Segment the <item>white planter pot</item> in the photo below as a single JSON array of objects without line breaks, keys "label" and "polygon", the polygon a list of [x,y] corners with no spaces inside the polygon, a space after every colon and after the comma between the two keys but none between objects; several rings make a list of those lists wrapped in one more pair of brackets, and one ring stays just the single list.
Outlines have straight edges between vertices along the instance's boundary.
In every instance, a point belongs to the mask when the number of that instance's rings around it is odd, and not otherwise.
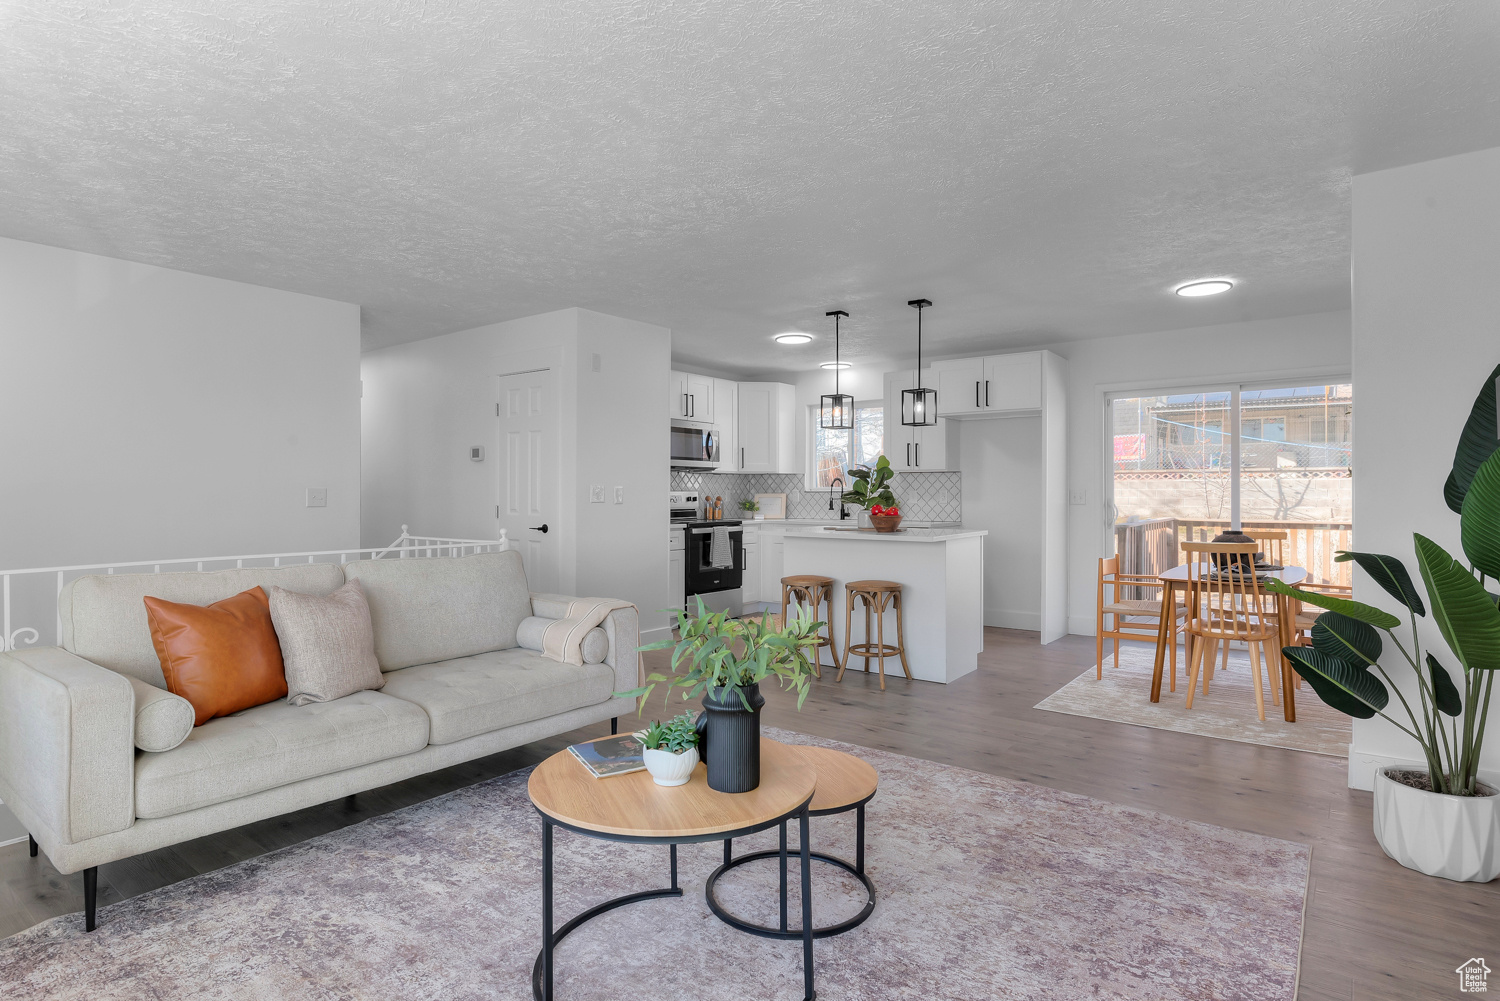
[{"label": "white planter pot", "polygon": [[699,761],[697,748],[691,748],[679,754],[664,750],[647,748],[643,750],[644,762],[648,771],[657,785],[668,787],[680,786],[688,782]]},{"label": "white planter pot", "polygon": [[1376,774],[1374,786],[1374,831],[1376,839],[1388,856],[1407,867],[1427,874],[1458,881],[1488,882],[1500,875],[1500,795],[1463,797],[1440,794],[1413,788],[1388,777],[1384,768]]}]

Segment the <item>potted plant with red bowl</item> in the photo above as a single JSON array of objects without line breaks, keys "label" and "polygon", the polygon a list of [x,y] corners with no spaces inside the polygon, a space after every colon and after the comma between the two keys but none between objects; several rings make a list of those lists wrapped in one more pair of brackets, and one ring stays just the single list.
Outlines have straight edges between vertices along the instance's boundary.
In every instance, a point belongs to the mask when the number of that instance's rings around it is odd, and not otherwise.
[{"label": "potted plant with red bowl", "polygon": [[902,519],[897,501],[888,484],[895,475],[887,458],[881,455],[873,467],[858,466],[848,471],[854,482],[841,498],[844,503],[858,505],[866,510],[871,524],[877,532],[887,533],[896,531]]}]

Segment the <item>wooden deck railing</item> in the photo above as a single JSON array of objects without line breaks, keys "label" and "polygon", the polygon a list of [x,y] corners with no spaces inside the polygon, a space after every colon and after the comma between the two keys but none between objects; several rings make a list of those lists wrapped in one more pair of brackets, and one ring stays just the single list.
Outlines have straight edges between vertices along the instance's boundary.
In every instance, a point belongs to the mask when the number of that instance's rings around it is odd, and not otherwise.
[{"label": "wooden deck railing", "polygon": [[[1197,520],[1160,518],[1115,525],[1116,551],[1121,558],[1121,571],[1129,573],[1157,574],[1182,562],[1178,546],[1180,541],[1209,541],[1229,527],[1228,520]],[[1334,562],[1336,552],[1350,548],[1352,524],[1279,521],[1245,521],[1243,528],[1287,531],[1288,537],[1284,545],[1284,562],[1308,569],[1310,582],[1348,585],[1352,583],[1352,564]]]}]

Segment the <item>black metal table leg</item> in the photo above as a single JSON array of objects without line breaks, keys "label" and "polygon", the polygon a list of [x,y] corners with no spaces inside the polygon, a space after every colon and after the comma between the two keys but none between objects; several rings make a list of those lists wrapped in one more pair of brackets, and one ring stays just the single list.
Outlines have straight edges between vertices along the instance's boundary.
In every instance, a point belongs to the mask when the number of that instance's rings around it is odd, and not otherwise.
[{"label": "black metal table leg", "polygon": [[810,838],[808,810],[804,808],[799,818],[799,830],[801,863],[802,927],[805,997],[804,1001],[815,1001],[813,944],[814,932],[812,916]]},{"label": "black metal table leg", "polygon": [[860,804],[857,809],[857,833],[856,869],[859,874],[863,874],[865,869],[865,804]]},{"label": "black metal table leg", "polygon": [[726,864],[732,859],[732,839],[725,839],[723,843],[723,851],[724,861]]},{"label": "black metal table leg", "polygon": [[553,1001],[554,948],[553,925],[553,825],[544,818],[542,836],[543,860],[543,908],[542,991],[541,995],[542,1001]]},{"label": "black metal table leg", "polygon": [[788,929],[788,894],[787,843],[787,826],[784,821],[780,826],[780,846],[779,850],[780,866],[780,930],[785,933]]},{"label": "black metal table leg", "polygon": [[678,869],[677,846],[674,842],[670,847],[671,889],[678,890]]}]

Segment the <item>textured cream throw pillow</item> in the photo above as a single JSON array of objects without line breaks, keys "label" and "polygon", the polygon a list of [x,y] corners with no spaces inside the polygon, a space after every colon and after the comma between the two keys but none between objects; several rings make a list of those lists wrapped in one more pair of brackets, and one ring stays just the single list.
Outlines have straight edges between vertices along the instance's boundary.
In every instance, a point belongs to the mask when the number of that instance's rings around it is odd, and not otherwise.
[{"label": "textured cream throw pillow", "polygon": [[370,610],[360,582],[354,579],[326,596],[303,594],[272,585],[270,592],[270,615],[281,645],[290,705],[300,705],[331,701],[360,691],[383,688],[385,680],[375,654]]}]

